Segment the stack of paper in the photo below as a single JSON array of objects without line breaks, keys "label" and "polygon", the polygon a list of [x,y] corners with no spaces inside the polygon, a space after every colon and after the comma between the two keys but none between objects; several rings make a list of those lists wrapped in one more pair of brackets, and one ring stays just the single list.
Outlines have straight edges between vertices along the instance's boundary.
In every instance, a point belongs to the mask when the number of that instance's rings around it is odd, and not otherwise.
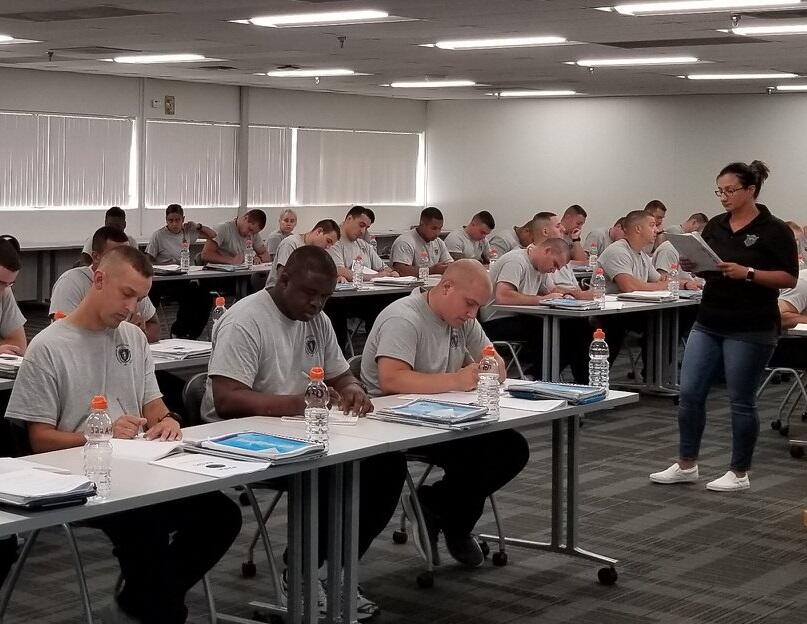
[{"label": "stack of paper", "polygon": [[244,270],[247,268],[245,264],[234,265],[217,263],[209,263],[205,265],[207,269],[216,270],[226,272],[234,272],[240,270]]},{"label": "stack of paper", "polygon": [[34,468],[22,468],[22,469],[0,474],[0,504],[33,509],[86,503],[87,498],[95,494],[95,485],[82,475],[61,474]]},{"label": "stack of paper", "polygon": [[600,387],[573,384],[535,381],[515,384],[509,384],[507,388],[509,393],[514,397],[527,400],[536,399],[562,400],[574,405],[582,405],[603,400],[607,397],[607,389]]},{"label": "stack of paper", "polygon": [[182,272],[180,265],[174,264],[167,264],[165,265],[154,265],[153,268],[155,275],[163,275],[178,274]]},{"label": "stack of paper", "polygon": [[324,454],[324,448],[322,444],[310,442],[302,439],[251,431],[244,431],[215,437],[194,444],[186,443],[183,447],[183,451],[201,453],[234,459],[249,459],[268,462],[270,464],[279,464],[304,459],[310,459]]},{"label": "stack of paper", "polygon": [[684,234],[666,233],[667,238],[679,254],[682,259],[685,259],[692,263],[694,272],[719,271],[718,266],[722,261],[716,253],[704,240],[698,232]]},{"label": "stack of paper", "polygon": [[0,357],[0,378],[15,379],[20,366],[23,360],[22,356],[18,356],[9,354],[2,354]]},{"label": "stack of paper", "polygon": [[487,416],[488,408],[466,403],[457,403],[449,401],[436,400],[432,397],[420,397],[403,404],[382,409],[367,416],[375,419],[414,425],[450,429],[467,429],[495,422],[496,418]]},{"label": "stack of paper", "polygon": [[677,300],[669,291],[665,290],[663,291],[634,291],[617,295],[618,300],[649,302],[668,302]]},{"label": "stack of paper", "polygon": [[271,270],[272,263],[255,263],[250,269],[257,272],[267,272]]},{"label": "stack of paper", "polygon": [[541,305],[557,309],[563,309],[583,311],[596,310],[601,309],[598,303],[592,300],[580,300],[568,298],[558,298],[541,301],[540,304]]},{"label": "stack of paper", "polygon": [[372,283],[380,285],[386,285],[405,286],[409,285],[413,286],[418,283],[417,277],[411,276],[406,276],[396,277],[389,276],[385,277],[378,277],[371,279]]},{"label": "stack of paper", "polygon": [[211,342],[182,339],[164,339],[150,345],[152,355],[155,360],[172,361],[184,360],[188,358],[199,357],[210,355],[212,348]]}]

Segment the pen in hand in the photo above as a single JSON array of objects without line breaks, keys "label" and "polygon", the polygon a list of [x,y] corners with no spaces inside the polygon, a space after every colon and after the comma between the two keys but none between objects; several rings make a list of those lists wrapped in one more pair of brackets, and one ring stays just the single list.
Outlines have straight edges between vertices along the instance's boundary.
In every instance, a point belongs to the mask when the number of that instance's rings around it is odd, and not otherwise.
[{"label": "pen in hand", "polygon": [[[126,410],[123,405],[121,399],[117,396],[116,401],[120,407],[122,414],[120,415],[125,416],[126,414]],[[138,424],[138,428],[136,433],[134,437],[137,438],[141,436],[143,432],[142,431],[142,425]]]}]

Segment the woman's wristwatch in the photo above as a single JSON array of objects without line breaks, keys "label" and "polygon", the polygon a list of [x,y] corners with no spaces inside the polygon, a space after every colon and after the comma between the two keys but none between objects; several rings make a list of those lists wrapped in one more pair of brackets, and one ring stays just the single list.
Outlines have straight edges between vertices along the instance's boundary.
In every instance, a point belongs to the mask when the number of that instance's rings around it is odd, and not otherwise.
[{"label": "woman's wristwatch", "polygon": [[745,281],[748,282],[752,282],[754,281],[755,273],[755,269],[751,267],[748,267],[746,276]]}]

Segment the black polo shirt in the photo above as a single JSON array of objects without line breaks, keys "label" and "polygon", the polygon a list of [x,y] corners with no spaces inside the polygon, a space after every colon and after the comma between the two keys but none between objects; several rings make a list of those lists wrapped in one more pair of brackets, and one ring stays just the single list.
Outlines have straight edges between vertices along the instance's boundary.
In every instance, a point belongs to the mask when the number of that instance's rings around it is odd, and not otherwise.
[{"label": "black polo shirt", "polygon": [[[760,214],[746,226],[736,232],[732,232],[729,222],[730,213],[726,213],[712,218],[701,233],[704,239],[723,261],[736,263],[759,270],[778,270],[787,272],[797,278],[799,274],[798,255],[794,234],[784,222],[772,215],[766,206],[757,204]],[[698,315],[698,322],[707,328],[720,333],[768,331],[779,332],[778,289],[765,287],[753,282],[725,278],[721,273],[709,272],[702,275],[706,280]]]}]

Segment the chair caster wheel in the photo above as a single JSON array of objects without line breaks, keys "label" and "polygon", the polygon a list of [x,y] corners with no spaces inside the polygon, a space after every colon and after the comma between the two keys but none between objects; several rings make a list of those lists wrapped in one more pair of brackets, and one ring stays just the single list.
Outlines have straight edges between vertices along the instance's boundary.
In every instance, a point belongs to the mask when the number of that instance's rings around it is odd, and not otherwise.
[{"label": "chair caster wheel", "polygon": [[255,563],[251,561],[247,561],[242,563],[241,570],[241,574],[243,578],[252,578],[256,576],[257,569]]},{"label": "chair caster wheel", "polygon": [[492,561],[493,565],[499,567],[503,567],[507,565],[508,561],[508,556],[506,552],[498,551],[492,555]]},{"label": "chair caster wheel", "polygon": [[782,426],[779,430],[780,435],[787,437],[789,434],[789,426]]},{"label": "chair caster wheel", "polygon": [[485,540],[479,540],[478,543],[482,552],[483,556],[483,557],[487,558],[490,552],[490,548],[488,544]]},{"label": "chair caster wheel", "polygon": [[434,583],[434,577],[433,572],[427,571],[419,574],[416,578],[417,585],[422,588],[429,588],[433,587]]},{"label": "chair caster wheel", "polygon": [[249,497],[246,493],[247,492],[242,492],[239,496],[239,502],[242,507],[249,507],[251,504]]},{"label": "chair caster wheel", "polygon": [[603,585],[607,586],[611,586],[615,584],[618,578],[618,575],[614,567],[606,567],[600,569],[597,574],[599,582]]},{"label": "chair caster wheel", "polygon": [[408,539],[408,535],[405,531],[395,530],[392,537],[394,543],[399,545],[407,543]]},{"label": "chair caster wheel", "polygon": [[790,446],[790,449],[789,449],[791,457],[796,459],[800,459],[804,457],[805,451],[804,447],[800,446]]},{"label": "chair caster wheel", "polygon": [[781,428],[781,421],[777,420],[773,420],[770,424],[771,429],[777,431]]}]

